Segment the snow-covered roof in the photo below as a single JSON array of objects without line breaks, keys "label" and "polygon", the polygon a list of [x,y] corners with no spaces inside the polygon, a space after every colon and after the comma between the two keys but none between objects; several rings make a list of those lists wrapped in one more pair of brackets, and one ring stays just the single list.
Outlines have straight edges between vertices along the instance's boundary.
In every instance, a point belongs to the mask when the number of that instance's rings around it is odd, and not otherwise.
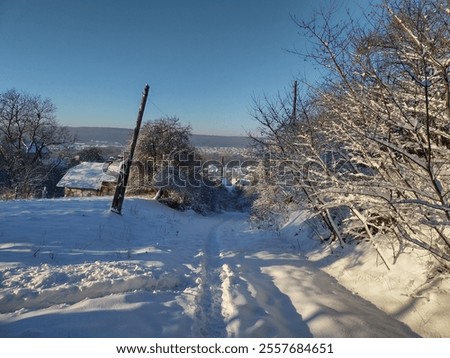
[{"label": "snow-covered roof", "polygon": [[91,189],[98,190],[102,187],[102,182],[116,182],[116,177],[109,171],[107,171],[108,167],[107,164],[101,163],[83,162],[78,165],[68,170],[68,171],[58,183],[56,187],[64,187],[80,189]]}]

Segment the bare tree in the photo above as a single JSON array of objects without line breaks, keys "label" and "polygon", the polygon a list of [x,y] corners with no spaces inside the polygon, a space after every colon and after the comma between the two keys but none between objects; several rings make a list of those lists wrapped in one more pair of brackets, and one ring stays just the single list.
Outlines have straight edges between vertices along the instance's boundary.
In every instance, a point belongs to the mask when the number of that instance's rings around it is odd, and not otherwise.
[{"label": "bare tree", "polygon": [[320,49],[312,57],[320,63],[326,64],[331,73],[330,80],[317,91],[317,97],[332,126],[327,136],[336,140],[345,138],[343,149],[355,169],[339,177],[329,189],[331,204],[348,206],[354,214],[348,222],[359,223],[349,225],[349,233],[354,233],[356,228],[370,238],[391,234],[401,241],[406,240],[428,250],[441,259],[449,261],[450,243],[448,229],[450,210],[448,203],[450,184],[448,173],[449,144],[446,136],[449,121],[448,100],[448,79],[450,60],[448,50],[450,41],[449,24],[444,14],[445,2],[424,1],[387,1],[370,15],[374,26],[368,29],[332,25],[330,16],[323,16],[320,22],[298,23],[316,41]]},{"label": "bare tree", "polygon": [[49,99],[43,99],[39,96],[21,93],[13,89],[0,94],[0,158],[3,186],[8,190],[15,190],[17,195],[28,196],[43,183],[55,164],[48,160],[53,146],[59,146],[68,143],[71,139],[67,130],[59,125],[55,118],[56,108]]},{"label": "bare tree", "polygon": [[[348,238],[362,238],[371,240],[378,251],[378,241],[387,237],[392,239],[395,257],[407,242],[427,250],[440,260],[450,261],[450,161],[449,122],[450,29],[445,1],[401,1],[391,0],[373,8],[367,19],[368,26],[362,27],[355,22],[333,23],[333,14],[322,12],[308,22],[297,21],[300,30],[307,34],[315,45],[313,51],[301,55],[321,66],[325,75],[324,80],[319,86],[306,85],[306,97],[294,123],[277,109],[284,106],[283,101],[258,109],[256,118],[263,128],[261,139],[255,136],[258,143],[263,144],[282,159],[290,159],[296,169],[292,172],[298,183],[298,197],[292,196],[295,203],[307,202],[312,209],[317,212],[341,243]],[[343,220],[336,219],[338,213],[344,213]]]},{"label": "bare tree", "polygon": [[[158,197],[163,194],[164,190],[173,186],[178,182],[184,180],[179,176],[183,173],[179,166],[187,163],[188,157],[194,153],[194,147],[190,144],[191,128],[189,125],[182,125],[179,119],[175,117],[165,117],[152,122],[145,123],[141,129],[135,152],[135,168],[132,182],[136,189],[145,189],[156,190]],[[136,174],[140,174],[139,178]]]}]

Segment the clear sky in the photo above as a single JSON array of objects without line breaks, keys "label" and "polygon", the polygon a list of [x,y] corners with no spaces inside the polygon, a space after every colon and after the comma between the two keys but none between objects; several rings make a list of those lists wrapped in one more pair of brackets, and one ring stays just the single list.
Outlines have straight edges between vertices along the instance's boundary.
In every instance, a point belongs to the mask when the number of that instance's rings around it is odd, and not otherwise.
[{"label": "clear sky", "polygon": [[[0,0],[0,92],[12,88],[51,99],[57,108],[57,118],[61,124],[75,126],[134,127],[142,90],[146,82],[151,86],[144,120],[152,120],[166,115],[179,117],[184,124],[191,124],[195,134],[242,135],[255,126],[250,117],[252,98],[265,93],[272,94],[285,91],[296,77],[314,74],[313,69],[300,58],[285,51],[305,45],[290,15],[306,20],[310,18],[314,10],[330,4],[327,0],[294,0]],[[341,0],[337,2],[343,10],[359,8],[365,1]]]}]

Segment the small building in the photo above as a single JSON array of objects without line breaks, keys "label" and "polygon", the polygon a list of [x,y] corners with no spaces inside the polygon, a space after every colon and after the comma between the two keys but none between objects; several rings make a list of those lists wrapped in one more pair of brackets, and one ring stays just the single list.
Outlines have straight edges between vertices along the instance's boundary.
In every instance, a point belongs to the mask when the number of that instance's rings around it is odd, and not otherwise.
[{"label": "small building", "polygon": [[83,162],[68,170],[61,180],[58,182],[57,187],[64,187],[64,196],[69,197],[81,197],[98,196],[113,195],[115,190],[118,174],[118,172],[111,170],[110,163],[103,163]]}]

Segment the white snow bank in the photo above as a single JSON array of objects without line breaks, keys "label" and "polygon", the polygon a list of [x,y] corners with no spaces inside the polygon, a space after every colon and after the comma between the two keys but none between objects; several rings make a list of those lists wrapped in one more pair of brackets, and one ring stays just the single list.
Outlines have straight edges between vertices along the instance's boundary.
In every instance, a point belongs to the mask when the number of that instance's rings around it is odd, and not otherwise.
[{"label": "white snow bank", "polygon": [[450,274],[438,274],[431,269],[436,263],[429,253],[416,247],[406,245],[402,253],[394,263],[392,256],[392,245],[388,242],[380,242],[379,247],[385,257],[390,257],[390,272],[384,265],[369,242],[360,242],[349,245],[342,249],[336,245],[325,245],[320,243],[315,234],[316,229],[314,220],[308,220],[307,214],[301,212],[292,214],[291,219],[282,230],[282,235],[302,252],[311,264],[336,278],[338,282],[355,294],[371,302],[389,315],[405,323],[413,330],[424,337],[450,337]]},{"label": "white snow bank", "polygon": [[183,277],[173,273],[164,273],[157,279],[147,266],[130,263],[112,263],[95,261],[94,263],[75,265],[52,266],[45,264],[36,267],[14,268],[2,272],[2,288],[0,288],[0,313],[13,312],[22,309],[37,309],[49,307],[59,304],[72,304],[88,298],[96,298],[114,294],[127,292],[135,290],[163,290],[176,289],[182,285]]}]

